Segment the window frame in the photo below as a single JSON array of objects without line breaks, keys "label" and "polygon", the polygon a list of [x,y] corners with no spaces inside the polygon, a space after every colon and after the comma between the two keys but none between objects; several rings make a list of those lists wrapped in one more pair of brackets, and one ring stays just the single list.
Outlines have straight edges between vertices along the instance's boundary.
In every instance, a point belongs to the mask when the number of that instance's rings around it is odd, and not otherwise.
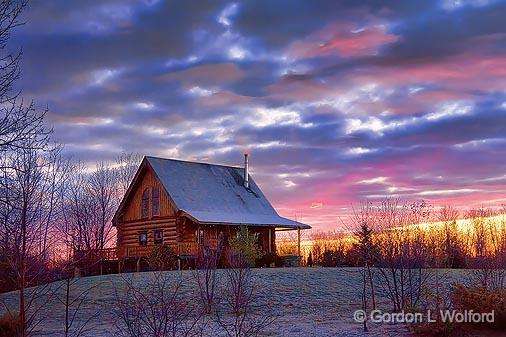
[{"label": "window frame", "polygon": [[200,228],[197,228],[195,232],[195,242],[201,245],[205,244],[204,243],[204,238],[205,232],[204,234],[204,229]]},{"label": "window frame", "polygon": [[[139,246],[147,246],[148,244],[148,232],[146,231],[142,231],[138,233],[138,238]],[[145,240],[142,240],[142,237],[145,236]]]},{"label": "window frame", "polygon": [[[158,229],[153,231],[153,240],[155,245],[162,244],[163,244],[164,238],[164,236],[163,229]],[[157,237],[159,233],[160,237]]]},{"label": "window frame", "polygon": [[[151,190],[151,212],[153,217],[156,216],[160,216],[160,197],[159,188],[157,187],[153,187]],[[156,208],[155,206],[156,204]]]},{"label": "window frame", "polygon": [[150,210],[150,187],[146,187],[143,191],[141,197],[141,217],[142,219],[149,218]]}]

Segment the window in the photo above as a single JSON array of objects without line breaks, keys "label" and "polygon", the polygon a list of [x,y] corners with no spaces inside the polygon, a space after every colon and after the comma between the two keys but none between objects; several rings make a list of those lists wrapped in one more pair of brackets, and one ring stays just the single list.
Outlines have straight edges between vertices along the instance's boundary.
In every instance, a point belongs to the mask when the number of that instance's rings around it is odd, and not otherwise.
[{"label": "window", "polygon": [[152,191],[152,216],[156,216],[160,215],[159,210],[159,189],[157,188],[153,188]]},{"label": "window", "polygon": [[155,230],[154,233],[154,243],[157,244],[162,244],[163,242],[163,230]]},{"label": "window", "polygon": [[195,238],[197,243],[202,244],[204,243],[204,230],[202,229],[197,229],[195,232]]},{"label": "window", "polygon": [[150,193],[149,188],[146,188],[143,193],[142,195],[141,208],[141,217],[143,218],[147,218],[149,215],[149,195]]},{"label": "window", "polygon": [[147,232],[140,232],[139,235],[139,245],[142,246],[146,246],[148,242],[148,236]]}]

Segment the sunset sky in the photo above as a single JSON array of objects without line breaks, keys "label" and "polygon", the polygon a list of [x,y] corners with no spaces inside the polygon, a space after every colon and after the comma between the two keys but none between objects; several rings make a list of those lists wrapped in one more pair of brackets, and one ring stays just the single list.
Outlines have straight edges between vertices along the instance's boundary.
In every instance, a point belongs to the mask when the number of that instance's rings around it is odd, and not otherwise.
[{"label": "sunset sky", "polygon": [[250,152],[252,175],[280,213],[308,223],[318,230],[340,227],[338,217],[343,216],[360,200],[377,200],[385,196],[427,200],[434,204],[450,203],[459,207],[498,206],[506,202],[506,3],[492,0],[430,1],[255,1],[241,2],[129,0],[72,1],[34,0],[24,15],[28,23],[14,32],[9,47],[23,49],[23,75],[18,84],[25,98],[34,99],[37,107],[49,106],[48,120],[54,127],[56,139],[66,144],[67,152],[92,164],[100,160],[112,160],[122,151],[242,166],[242,152]]}]

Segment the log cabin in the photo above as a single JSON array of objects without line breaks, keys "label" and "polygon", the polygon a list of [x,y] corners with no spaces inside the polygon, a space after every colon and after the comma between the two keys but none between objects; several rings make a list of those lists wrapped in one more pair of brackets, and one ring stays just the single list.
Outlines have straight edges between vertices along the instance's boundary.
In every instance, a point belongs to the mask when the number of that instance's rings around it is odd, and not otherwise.
[{"label": "log cabin", "polygon": [[112,224],[116,227],[117,237],[117,247],[110,252],[114,257],[103,259],[124,261],[148,256],[155,245],[168,244],[178,256],[178,260],[193,258],[204,248],[215,249],[219,240],[225,244],[228,238],[235,234],[240,226],[247,226],[249,231],[257,234],[259,247],[262,251],[272,253],[276,251],[275,245],[276,231],[285,230],[297,230],[299,247],[297,256],[300,256],[300,230],[312,228],[310,226],[281,216],[278,214],[249,173],[248,155],[244,156],[244,167],[238,167],[160,158],[148,156],[144,157],[113,218]]}]

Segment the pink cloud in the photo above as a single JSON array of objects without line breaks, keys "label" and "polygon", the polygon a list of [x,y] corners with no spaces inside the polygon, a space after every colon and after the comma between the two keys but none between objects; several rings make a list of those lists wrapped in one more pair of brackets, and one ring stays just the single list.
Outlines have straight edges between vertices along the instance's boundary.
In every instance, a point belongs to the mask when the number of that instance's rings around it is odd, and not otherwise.
[{"label": "pink cloud", "polygon": [[[373,64],[366,66],[359,72],[340,72],[331,76],[326,73],[325,81],[319,81],[316,74],[323,73],[325,69],[316,70],[306,75],[287,75],[268,87],[270,98],[281,100],[292,100],[316,103],[315,108],[326,104],[346,113],[356,113],[364,115],[386,113],[408,115],[431,110],[435,104],[459,100],[473,100],[475,92],[490,91],[502,91],[506,86],[506,59],[495,55],[481,55],[477,51],[456,56],[451,59],[443,59],[436,63],[417,63],[377,66]],[[368,87],[374,88],[369,92],[362,90]]]},{"label": "pink cloud", "polygon": [[422,83],[434,83],[440,86],[451,85],[452,90],[456,92],[466,90],[502,90],[506,85],[506,60],[504,57],[492,55],[483,55],[477,52],[463,54],[437,63],[425,63],[403,64],[371,69],[363,72],[355,78],[364,82],[379,81],[384,85],[390,86],[409,85],[414,85]]},{"label": "pink cloud", "polygon": [[254,100],[248,96],[239,95],[235,93],[228,91],[220,91],[207,96],[198,98],[197,103],[200,107],[228,107],[234,105],[246,104]]},{"label": "pink cloud", "polygon": [[[398,197],[408,202],[424,199],[434,206],[451,204],[464,212],[471,208],[484,206],[497,207],[505,203],[506,179],[487,184],[480,181],[480,177],[488,177],[487,170],[470,172],[458,157],[450,154],[446,149],[437,150],[433,149],[409,157],[399,156],[385,159],[380,162],[350,169],[335,167],[322,172],[306,183],[301,184],[300,189],[288,194],[281,194],[274,190],[267,189],[268,195],[280,213],[290,217],[296,216],[301,221],[305,221],[318,230],[326,230],[342,228],[347,216],[351,215],[354,207],[364,200],[376,202],[387,196]],[[322,207],[313,207],[316,203]]]},{"label": "pink cloud", "polygon": [[304,58],[308,57],[337,55],[343,57],[353,57],[376,54],[380,47],[396,42],[399,38],[398,36],[388,33],[385,25],[381,24],[374,24],[361,28],[349,23],[331,24],[303,39],[294,41],[287,50],[289,54],[298,58]]}]

